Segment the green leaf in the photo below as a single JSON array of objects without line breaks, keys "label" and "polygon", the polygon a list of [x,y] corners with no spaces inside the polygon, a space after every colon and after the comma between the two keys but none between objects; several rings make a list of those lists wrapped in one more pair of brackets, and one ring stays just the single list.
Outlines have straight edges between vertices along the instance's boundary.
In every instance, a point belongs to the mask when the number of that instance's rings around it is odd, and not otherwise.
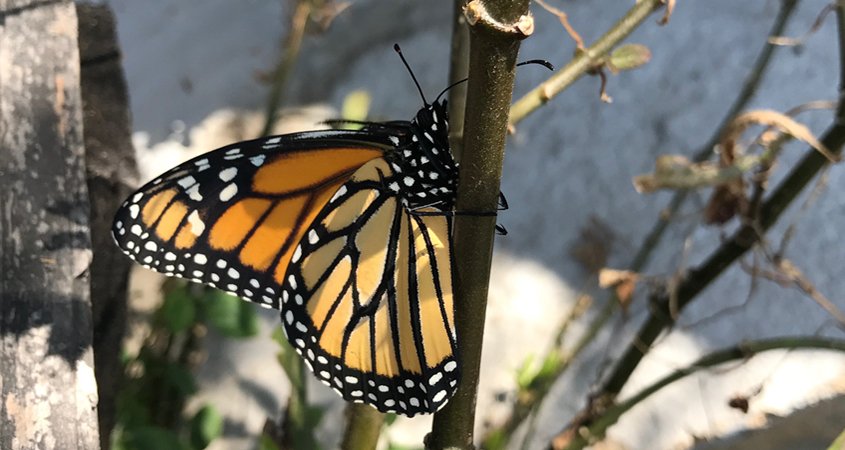
[{"label": "green leaf", "polygon": [[134,450],[160,450],[164,449],[173,450],[190,450],[190,448],[179,440],[175,433],[169,430],[158,427],[150,426],[128,430],[124,430],[121,437],[121,447]]},{"label": "green leaf", "polygon": [[265,434],[263,434],[260,439],[259,444],[258,450],[280,450],[280,449],[273,440],[273,439]]},{"label": "green leaf", "polygon": [[527,389],[536,376],[538,372],[534,365],[534,355],[529,355],[516,370],[516,381],[519,388],[521,390]]},{"label": "green leaf", "polygon": [[845,431],[844,429],[841,433],[828,448],[827,450],[841,450],[845,449]]},{"label": "green leaf", "polygon": [[167,364],[163,369],[163,376],[164,380],[168,385],[176,390],[180,394],[185,397],[192,395],[198,390],[194,376],[186,367],[178,364]]},{"label": "green leaf", "polygon": [[209,324],[226,336],[238,338],[254,336],[258,331],[258,321],[254,307],[247,302],[218,290],[209,290],[204,297],[205,317]]},{"label": "green leaf", "polygon": [[306,406],[305,413],[305,420],[306,428],[311,430],[315,430],[320,423],[324,415],[325,410],[321,407],[315,406]]},{"label": "green leaf", "polygon": [[548,353],[544,359],[537,373],[535,378],[545,379],[555,375],[559,369],[561,362],[561,357],[560,352],[556,349],[554,349]]},{"label": "green leaf", "polygon": [[293,391],[298,391],[304,388],[304,380],[301,375],[302,369],[302,365],[301,358],[295,352],[285,337],[282,328],[278,327],[274,331],[271,338],[276,341],[280,347],[280,351],[277,356],[279,362],[291,383]]},{"label": "green leaf", "polygon": [[[368,115],[371,101],[369,93],[364,90],[355,90],[347,95],[343,101],[341,112],[341,117],[346,120],[359,121],[365,121]],[[360,125],[349,124],[343,128],[352,129],[361,129]]]},{"label": "green leaf", "polygon": [[196,413],[191,421],[190,441],[194,449],[205,449],[211,442],[222,434],[223,424],[223,418],[215,408],[209,405],[206,405]]},{"label": "green leaf", "polygon": [[125,387],[118,395],[117,406],[117,421],[122,425],[129,428],[139,427],[150,423],[150,418],[149,405],[137,395],[137,392],[131,391]]},{"label": "green leaf", "polygon": [[388,445],[387,450],[424,450],[424,448],[422,447],[413,447],[402,445],[397,444],[389,441]]},{"label": "green leaf", "polygon": [[384,423],[388,426],[392,425],[397,419],[397,414],[395,413],[386,413],[384,417]]},{"label": "green leaf", "polygon": [[639,67],[649,62],[651,58],[651,53],[648,47],[640,44],[625,44],[615,49],[614,49],[609,58],[608,62],[608,66],[611,71],[615,73],[626,70],[631,70]]},{"label": "green leaf", "polygon": [[164,324],[167,329],[174,333],[184,331],[194,323],[196,316],[196,306],[193,298],[185,288],[179,288],[169,291],[165,296],[164,301],[161,307],[161,317]]},{"label": "green leaf", "polygon": [[491,432],[485,439],[483,444],[483,448],[487,450],[501,450],[506,448],[508,442],[508,438],[502,428],[498,428]]}]

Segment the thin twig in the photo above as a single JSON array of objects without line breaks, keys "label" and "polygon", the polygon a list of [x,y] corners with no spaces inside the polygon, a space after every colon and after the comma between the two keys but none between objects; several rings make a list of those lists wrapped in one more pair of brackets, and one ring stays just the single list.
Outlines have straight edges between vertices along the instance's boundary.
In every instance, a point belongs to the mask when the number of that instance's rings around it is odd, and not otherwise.
[{"label": "thin twig", "polygon": [[285,87],[294,67],[300,51],[307,21],[312,12],[312,6],[308,0],[298,0],[291,17],[290,28],[283,45],[283,54],[273,72],[271,88],[267,103],[265,115],[265,123],[260,136],[266,136],[271,133],[276,123],[278,111],[283,101]]},{"label": "thin twig", "polygon": [[606,33],[591,46],[578,53],[569,63],[550,78],[529,92],[513,104],[509,120],[509,126],[513,127],[544,104],[559,94],[591,69],[620,42],[638,27],[650,14],[663,6],[663,0],[643,0],[638,2]]},{"label": "thin twig", "polygon": [[609,427],[617,422],[622,415],[652,395],[668,385],[700,371],[732,361],[746,360],[760,353],[773,350],[784,349],[792,350],[799,349],[821,349],[845,352],[845,340],[835,340],[816,337],[796,336],[745,342],[732,347],[716,351],[704,356],[687,367],[676,370],[643,389],[622,403],[609,407],[601,417],[575,433],[559,434],[550,446],[551,449],[580,450],[590,443],[602,438]]}]

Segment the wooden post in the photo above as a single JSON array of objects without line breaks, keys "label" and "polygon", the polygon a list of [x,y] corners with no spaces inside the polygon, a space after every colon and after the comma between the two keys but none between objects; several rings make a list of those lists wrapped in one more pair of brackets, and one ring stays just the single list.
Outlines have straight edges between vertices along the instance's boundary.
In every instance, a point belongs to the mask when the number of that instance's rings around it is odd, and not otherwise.
[{"label": "wooden post", "polygon": [[75,5],[70,1],[20,0],[0,0],[0,449],[99,449],[97,414],[97,391],[91,347],[92,328],[88,270],[92,258],[88,220],[89,208],[85,178]]},{"label": "wooden post", "polygon": [[110,448],[110,434],[117,420],[116,401],[123,377],[122,368],[119,358],[126,326],[128,277],[132,262],[121,253],[113,241],[110,231],[114,213],[122,202],[137,185],[138,178],[132,144],[127,89],[122,69],[114,16],[108,4],[77,3],[81,73],[81,91],[83,107],[84,139],[88,189],[90,200],[90,225],[94,258],[90,268],[94,358],[99,396],[98,408],[101,450]]}]

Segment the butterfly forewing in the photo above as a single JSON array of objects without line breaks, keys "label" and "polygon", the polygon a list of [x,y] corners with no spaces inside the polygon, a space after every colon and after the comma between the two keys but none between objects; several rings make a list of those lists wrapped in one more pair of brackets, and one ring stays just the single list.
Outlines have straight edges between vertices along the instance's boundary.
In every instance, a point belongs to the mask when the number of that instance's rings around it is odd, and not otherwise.
[{"label": "butterfly forewing", "polygon": [[128,255],[146,267],[168,275],[185,278],[219,288],[267,307],[280,308],[279,288],[295,247],[323,206],[363,163],[383,155],[383,148],[326,140],[327,133],[319,132],[249,141],[218,149],[180,165],[149,183],[128,199],[116,214],[112,232],[118,246]]},{"label": "butterfly forewing", "polygon": [[399,198],[387,187],[397,175],[384,160],[378,159],[367,163],[346,183],[318,217],[295,252],[283,289],[283,320],[286,332],[294,347],[321,381],[334,389],[347,400],[370,403],[382,411],[394,411],[407,415],[434,412],[454,393],[458,377],[451,282],[450,223],[445,216],[418,216],[402,206]]}]

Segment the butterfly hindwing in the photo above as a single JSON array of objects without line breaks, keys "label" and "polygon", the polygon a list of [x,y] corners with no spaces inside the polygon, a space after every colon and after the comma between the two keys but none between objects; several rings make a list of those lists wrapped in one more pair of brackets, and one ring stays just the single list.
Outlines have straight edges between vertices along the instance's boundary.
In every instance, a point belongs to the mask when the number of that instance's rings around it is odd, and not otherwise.
[{"label": "butterfly hindwing", "polygon": [[409,416],[436,411],[454,392],[458,377],[453,309],[450,219],[441,215],[417,215],[403,206],[400,197],[388,187],[398,176],[384,159],[375,159],[359,169],[318,216],[295,251],[283,289],[283,321],[289,340],[319,379],[350,401],[370,403],[382,411],[395,411]]},{"label": "butterfly hindwing", "polygon": [[383,149],[354,140],[361,137],[353,132],[314,132],[242,142],[213,151],[180,165],[147,184],[127,200],[115,215],[113,235],[119,247],[128,255],[146,267],[171,276],[181,277],[222,289],[267,307],[280,309],[279,288],[294,248],[311,222],[339,187],[364,163],[383,154]]}]

